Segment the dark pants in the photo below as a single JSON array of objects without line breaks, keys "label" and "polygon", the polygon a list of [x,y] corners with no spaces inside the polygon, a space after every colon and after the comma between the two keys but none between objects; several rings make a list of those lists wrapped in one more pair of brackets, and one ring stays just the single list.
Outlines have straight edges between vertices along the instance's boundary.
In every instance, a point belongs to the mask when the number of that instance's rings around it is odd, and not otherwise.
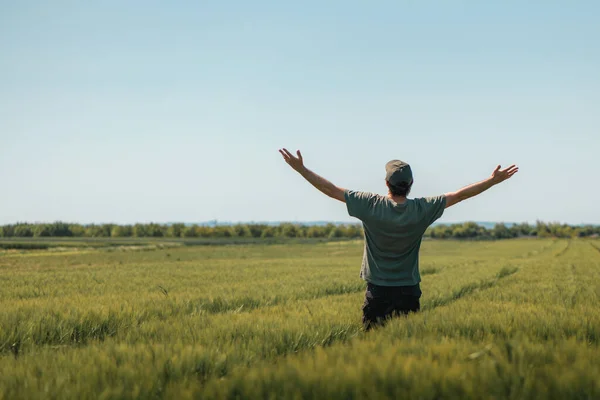
[{"label": "dark pants", "polygon": [[417,312],[420,308],[420,300],[421,293],[419,285],[411,286],[380,286],[368,283],[365,295],[365,301],[363,307],[363,323],[365,330],[369,330],[373,327],[383,325],[388,319],[397,315],[405,315],[411,312]]}]

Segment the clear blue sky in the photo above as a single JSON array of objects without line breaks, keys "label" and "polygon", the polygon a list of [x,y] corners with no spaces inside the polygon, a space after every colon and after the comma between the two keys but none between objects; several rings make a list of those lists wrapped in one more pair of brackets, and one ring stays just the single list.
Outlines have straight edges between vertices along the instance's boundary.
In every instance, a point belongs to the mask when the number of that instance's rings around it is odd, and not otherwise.
[{"label": "clear blue sky", "polygon": [[600,223],[600,164],[600,1],[304,1],[300,2],[262,1],[11,1],[0,0],[0,224],[25,221],[119,222],[310,220],[351,221],[343,205],[317,192],[281,160],[277,148],[302,149],[307,166],[342,187],[384,193],[384,163],[396,157],[412,164],[415,177],[413,196],[438,195],[487,177],[496,164],[518,163],[521,171],[510,181],[447,211],[441,221],[547,221]]}]

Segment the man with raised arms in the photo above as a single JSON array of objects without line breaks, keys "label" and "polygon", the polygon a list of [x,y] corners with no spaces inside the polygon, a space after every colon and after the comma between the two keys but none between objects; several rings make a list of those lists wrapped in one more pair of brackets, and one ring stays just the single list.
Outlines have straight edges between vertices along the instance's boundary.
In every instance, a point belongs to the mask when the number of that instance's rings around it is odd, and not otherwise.
[{"label": "man with raised arms", "polygon": [[442,216],[444,209],[477,195],[508,179],[518,172],[518,167],[514,164],[502,170],[499,164],[489,178],[456,191],[435,197],[408,199],[413,183],[413,175],[410,165],[400,160],[389,161],[385,166],[386,174],[385,180],[388,191],[386,196],[365,192],[344,189],[339,187],[305,167],[301,153],[297,150],[296,157],[285,148],[279,150],[285,161],[317,189],[328,196],[346,204],[349,215],[357,218],[362,221],[365,237],[365,246],[360,275],[367,283],[363,313],[363,324],[366,330],[383,323],[390,317],[419,311],[420,305],[420,295],[419,252],[423,234],[432,223]]}]

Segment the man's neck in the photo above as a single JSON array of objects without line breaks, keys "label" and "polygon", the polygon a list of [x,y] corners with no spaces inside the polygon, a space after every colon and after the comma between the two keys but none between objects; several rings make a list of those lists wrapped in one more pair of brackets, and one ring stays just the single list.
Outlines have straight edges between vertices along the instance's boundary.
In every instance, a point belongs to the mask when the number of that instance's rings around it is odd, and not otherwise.
[{"label": "man's neck", "polygon": [[405,196],[401,196],[393,195],[392,193],[388,193],[388,198],[389,198],[398,204],[402,204],[406,202],[407,198]]}]

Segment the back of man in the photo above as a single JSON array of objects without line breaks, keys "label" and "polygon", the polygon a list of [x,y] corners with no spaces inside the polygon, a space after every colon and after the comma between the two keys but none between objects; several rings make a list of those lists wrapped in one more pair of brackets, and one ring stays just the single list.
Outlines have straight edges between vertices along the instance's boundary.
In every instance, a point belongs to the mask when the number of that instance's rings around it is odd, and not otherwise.
[{"label": "back of man", "polygon": [[446,204],[445,196],[426,198],[406,199],[402,202],[396,202],[388,197],[370,193],[345,190],[345,197],[347,208],[350,215],[362,221],[365,234],[365,248],[360,275],[368,284],[363,311],[363,321],[365,328],[369,329],[394,314],[403,314],[420,309],[420,296],[419,251],[423,235],[426,229],[443,214]]},{"label": "back of man", "polygon": [[296,157],[285,148],[279,150],[284,160],[318,190],[330,197],[346,204],[349,214],[361,220],[365,231],[365,247],[361,270],[361,277],[368,282],[363,309],[363,322],[366,329],[382,323],[388,318],[395,315],[418,311],[420,307],[420,298],[419,251],[422,237],[427,227],[442,215],[444,209],[475,196],[512,177],[519,170],[516,164],[502,170],[499,164],[488,178],[455,191],[436,197],[413,199],[407,199],[413,184],[413,177],[410,165],[400,160],[391,160],[385,165],[386,177],[385,181],[389,191],[387,197],[370,193],[351,191],[339,187],[305,167],[302,155],[298,149]]}]

